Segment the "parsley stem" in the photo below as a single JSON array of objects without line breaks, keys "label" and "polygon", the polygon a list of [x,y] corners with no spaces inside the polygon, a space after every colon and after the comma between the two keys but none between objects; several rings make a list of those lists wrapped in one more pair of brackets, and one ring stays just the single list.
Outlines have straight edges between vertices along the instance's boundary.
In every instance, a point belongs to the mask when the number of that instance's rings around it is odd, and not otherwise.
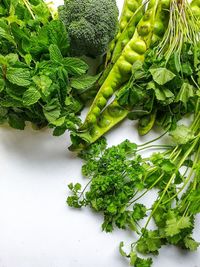
[{"label": "parsley stem", "polygon": [[86,185],[83,190],[80,194],[79,199],[82,197],[85,191],[92,181],[92,178]]}]

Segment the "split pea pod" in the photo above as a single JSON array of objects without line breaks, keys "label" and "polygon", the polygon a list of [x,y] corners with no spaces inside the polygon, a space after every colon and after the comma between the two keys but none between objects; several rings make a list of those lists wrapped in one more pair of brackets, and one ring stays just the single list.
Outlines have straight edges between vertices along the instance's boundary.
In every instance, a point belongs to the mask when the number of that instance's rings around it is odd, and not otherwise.
[{"label": "split pea pod", "polygon": [[[107,52],[106,59],[104,65],[105,70],[104,71],[101,77],[98,82],[99,87],[101,87],[117,60],[120,56],[124,48],[133,36],[137,25],[139,21],[142,17],[144,13],[144,5],[142,4],[142,0],[140,0],[137,2],[134,0],[130,0],[125,2],[124,7],[125,5],[124,10],[127,12],[122,12],[120,27],[120,29],[114,40],[111,42],[109,51]],[[138,7],[135,11],[130,19],[129,18],[130,11],[128,12],[128,8],[132,7],[131,9],[132,13],[136,7]]]},{"label": "split pea pod", "polygon": [[[142,12],[135,14],[138,9],[142,4],[142,0],[125,0],[120,18],[119,25],[119,30],[116,36],[112,42],[110,44],[109,50],[107,53],[105,66],[106,65],[110,62],[114,52],[116,45],[118,42],[121,35],[125,30],[128,24],[132,26],[133,30],[134,31],[136,24],[140,19],[142,15]],[[132,37],[131,35],[130,39]],[[134,20],[133,18],[134,16]]]},{"label": "split pea pod", "polygon": [[[124,119],[126,118],[130,111],[126,109],[119,105],[118,101],[115,99],[111,104],[107,106],[103,112],[101,113],[101,117],[94,127],[91,136],[93,135],[93,139],[89,139],[92,141],[90,142],[95,142],[100,136],[104,134]],[[157,11],[156,16],[154,23],[153,33],[150,46],[154,47],[156,43],[160,40],[161,40],[164,35],[166,29],[169,21],[169,10],[171,1],[169,0],[161,0]],[[153,113],[151,117],[151,122],[153,123],[153,119],[155,116]],[[95,135],[92,134],[95,133]],[[101,127],[98,126],[100,125]],[[98,135],[99,132],[99,137]]]},{"label": "split pea pod", "polygon": [[144,61],[144,56],[150,45],[153,32],[154,25],[156,14],[158,7],[159,0],[155,0],[155,4],[152,8],[147,10],[142,18],[138,24],[135,32],[132,38],[123,50],[121,55],[113,67],[109,74],[107,78],[104,82],[94,100],[91,106],[85,121],[80,130],[86,130],[92,126],[97,121],[99,116],[100,116],[101,112],[106,105],[108,101],[115,91],[117,91],[124,83],[128,81],[131,75],[133,62],[139,61]]}]

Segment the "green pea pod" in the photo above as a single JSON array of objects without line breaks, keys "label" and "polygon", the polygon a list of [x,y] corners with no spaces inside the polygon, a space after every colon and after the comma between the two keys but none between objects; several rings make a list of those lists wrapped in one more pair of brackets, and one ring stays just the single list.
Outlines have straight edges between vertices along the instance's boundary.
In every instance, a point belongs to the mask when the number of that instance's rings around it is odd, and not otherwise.
[{"label": "green pea pod", "polygon": [[133,36],[129,42],[124,49],[121,55],[111,70],[107,78],[101,87],[92,104],[89,111],[85,121],[80,130],[86,130],[91,127],[91,125],[95,123],[98,119],[102,110],[106,105],[108,101],[115,91],[117,91],[125,82],[129,80],[132,70],[132,64],[139,60],[144,62],[144,55],[149,47],[151,42],[156,15],[157,10],[159,5],[160,0],[156,0],[155,4],[152,8],[147,10],[145,14],[137,26],[136,30]]},{"label": "green pea pod", "polygon": [[[110,47],[108,52],[107,53],[105,66],[107,66],[109,62],[110,62],[112,57],[117,43],[121,35],[125,30],[127,26],[131,22],[133,28],[135,28],[136,25],[135,24],[136,22],[135,13],[142,4],[142,0],[137,1],[135,0],[125,0],[124,3],[120,19],[119,24],[119,30],[114,40],[110,43]],[[139,11],[137,14],[138,19],[140,19],[139,16]],[[140,16],[142,16],[142,12],[140,12]],[[134,16],[134,20],[133,22],[133,18]]]},{"label": "green pea pod", "polygon": [[[121,29],[118,33],[114,40],[112,41],[110,45],[110,49],[107,53],[106,59],[104,65],[105,70],[104,71],[98,82],[98,86],[101,87],[106,79],[117,60],[120,57],[121,53],[134,34],[136,26],[141,18],[142,18],[144,11],[144,5],[142,4],[142,0],[139,0],[137,4],[134,5],[135,9],[138,6],[138,8],[133,14],[131,18],[128,23],[127,23],[125,28],[123,27],[119,28]],[[127,3],[129,1],[126,1],[126,5]],[[121,32],[122,28],[124,30]],[[124,26],[124,22],[122,25]],[[134,1],[131,2],[134,3]],[[122,17],[124,16],[123,14]]]},{"label": "green pea pod", "polygon": [[139,121],[138,127],[138,131],[141,136],[143,136],[150,132],[150,131],[153,127],[155,123],[156,117],[156,111],[153,111],[151,114],[143,116]]},{"label": "green pea pod", "polygon": [[125,118],[128,114],[129,113],[127,109],[123,108],[119,105],[117,101],[114,101],[110,106],[103,111],[99,120],[93,124],[93,128],[92,126],[88,131],[77,134],[73,134],[71,135],[72,145],[69,149],[72,151],[82,150],[85,146],[94,142],[98,139],[105,133],[109,131],[113,126],[117,124]]},{"label": "green pea pod", "polygon": [[[133,14],[131,18],[127,24],[126,23],[126,27],[121,27],[122,33],[120,30],[119,32],[115,39],[111,42],[110,50],[107,54],[105,65],[105,69],[101,77],[98,82],[98,86],[101,87],[104,82],[105,81],[113,66],[116,62],[120,56],[124,48],[133,36],[137,25],[144,13],[145,8],[145,4],[142,4],[143,1],[138,1],[137,5],[133,1],[126,1],[124,5],[129,4],[130,6],[130,2],[132,2],[133,7],[134,7],[140,4],[141,4],[138,8]],[[152,7],[155,2],[155,0],[151,0],[148,5],[148,9]],[[124,18],[122,25],[125,26],[124,22],[125,20]],[[132,7],[132,12],[133,10],[134,9]],[[123,14],[122,17],[124,16]]]}]

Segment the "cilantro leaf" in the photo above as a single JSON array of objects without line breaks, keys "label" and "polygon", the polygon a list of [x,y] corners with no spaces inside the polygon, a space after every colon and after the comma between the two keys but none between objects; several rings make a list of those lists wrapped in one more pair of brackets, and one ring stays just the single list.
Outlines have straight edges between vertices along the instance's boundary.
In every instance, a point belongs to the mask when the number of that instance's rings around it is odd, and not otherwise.
[{"label": "cilantro leaf", "polygon": [[174,79],[176,75],[172,72],[169,70],[165,68],[153,68],[149,70],[151,71],[150,72],[153,78],[153,79],[157,84],[162,85],[163,85]]}]

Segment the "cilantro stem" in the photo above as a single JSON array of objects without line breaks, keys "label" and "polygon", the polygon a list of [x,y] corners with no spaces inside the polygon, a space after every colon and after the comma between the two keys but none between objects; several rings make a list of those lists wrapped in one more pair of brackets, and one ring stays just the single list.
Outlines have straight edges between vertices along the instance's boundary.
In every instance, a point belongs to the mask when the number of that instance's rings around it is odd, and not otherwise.
[{"label": "cilantro stem", "polygon": [[137,150],[137,152],[147,149],[155,148],[160,149],[173,148],[173,146],[167,145],[152,145],[144,147],[143,147]]},{"label": "cilantro stem", "polygon": [[178,148],[178,146],[176,146],[170,155],[170,159],[173,158],[173,157],[176,152]]},{"label": "cilantro stem", "polygon": [[156,181],[146,190],[138,197],[137,198],[130,202],[129,203],[128,207],[134,203],[135,202],[142,198],[145,194],[155,186],[162,178],[164,174],[162,173]]},{"label": "cilantro stem", "polygon": [[[145,225],[144,229],[146,229],[149,223],[155,212],[159,206],[163,199],[172,182],[175,179],[176,175],[176,171],[171,177],[168,182],[163,192],[163,193],[160,198],[156,204],[149,217]],[[178,171],[188,157],[191,153],[195,147],[199,140],[200,139],[196,139],[184,155],[180,161],[180,163],[178,165],[176,169]]]},{"label": "cilantro stem", "polygon": [[176,192],[177,193],[162,204],[165,205],[166,204],[178,196],[185,188],[189,182],[193,174],[193,170],[191,170],[189,174],[187,179],[185,180],[184,184],[180,189],[180,190]]},{"label": "cilantro stem", "polygon": [[167,134],[169,129],[167,130],[163,133],[163,134],[156,138],[141,145],[138,145],[138,147],[143,147],[155,142],[159,140],[164,136]]}]

